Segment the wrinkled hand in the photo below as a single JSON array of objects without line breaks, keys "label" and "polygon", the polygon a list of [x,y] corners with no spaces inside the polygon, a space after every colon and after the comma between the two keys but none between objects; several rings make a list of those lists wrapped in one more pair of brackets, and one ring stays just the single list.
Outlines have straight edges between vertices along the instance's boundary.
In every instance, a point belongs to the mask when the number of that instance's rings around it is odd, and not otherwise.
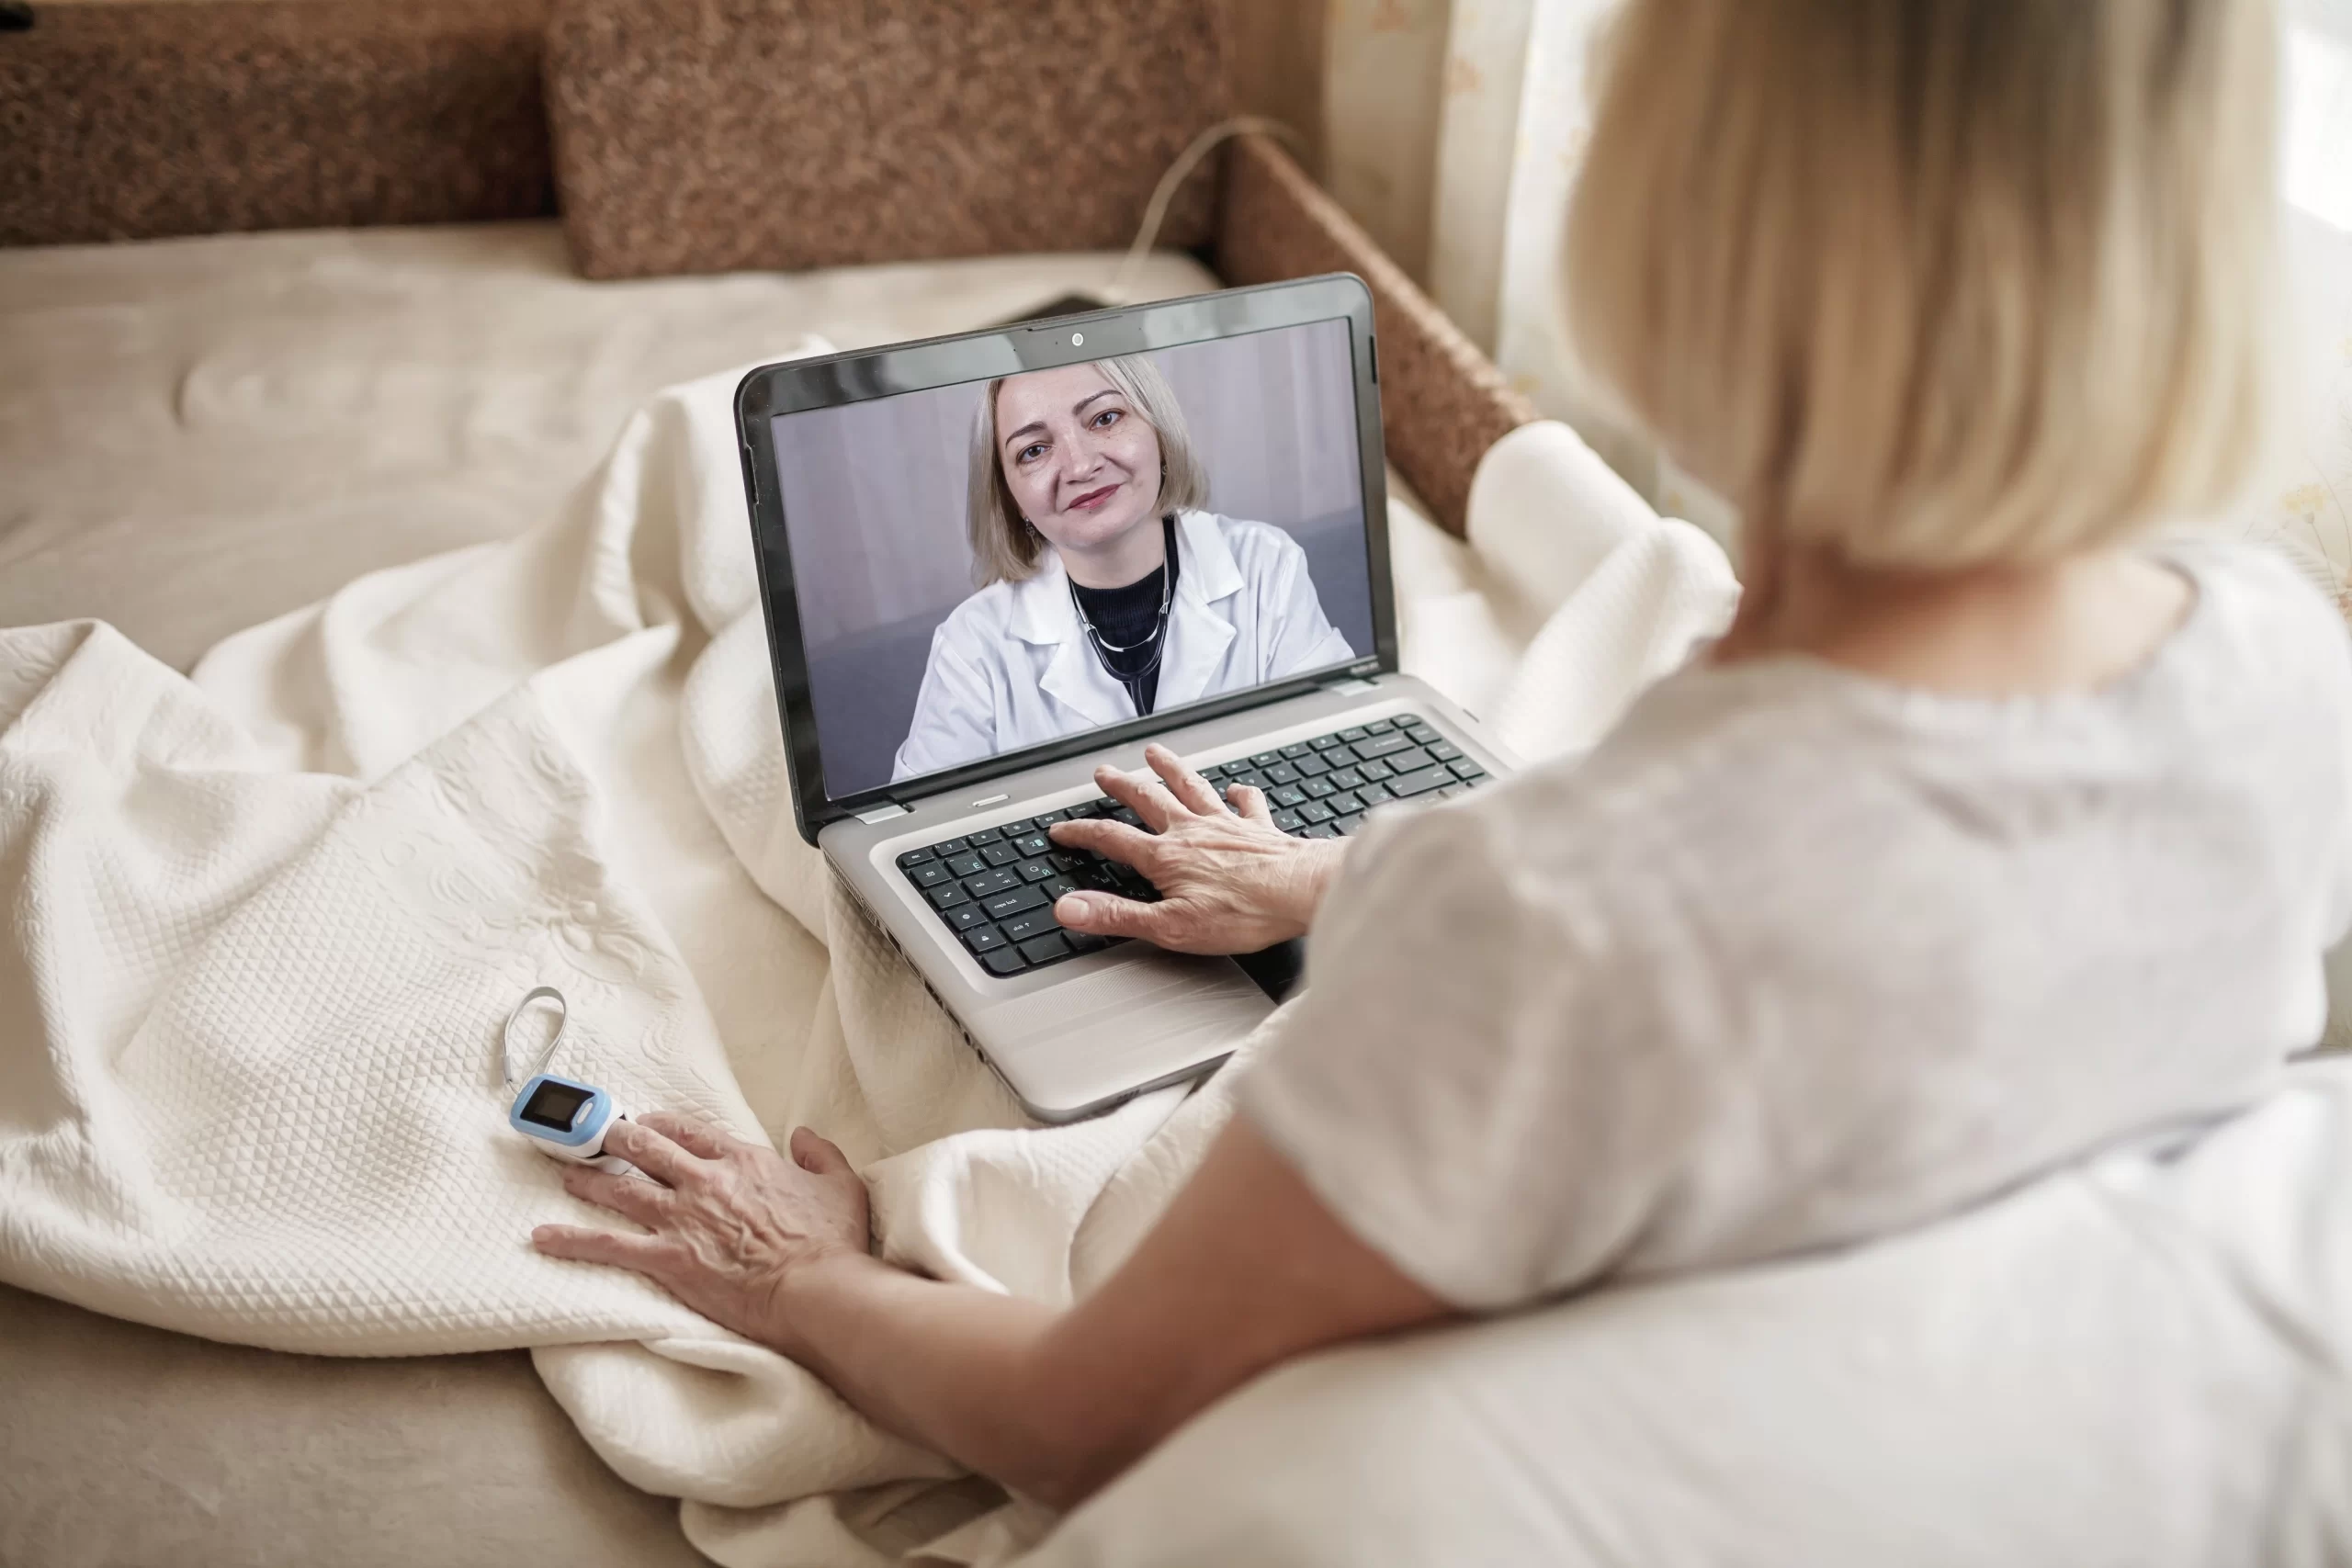
[{"label": "wrinkled hand", "polygon": [[1147,904],[1097,890],[1067,894],[1054,907],[1055,919],[1068,929],[1105,936],[1136,937],[1171,950],[1204,953],[1250,953],[1305,932],[1345,850],[1344,840],[1295,840],[1273,827],[1263,791],[1236,785],[1229,810],[1212,785],[1162,746],[1148,746],[1146,756],[1157,778],[1138,779],[1104,765],[1094,776],[1105,794],[1133,808],[1152,831],[1097,818],[1054,824],[1050,837],[1065,848],[1090,850],[1136,867],[1161,892],[1163,901]]},{"label": "wrinkled hand", "polygon": [[837,1146],[804,1127],[792,1134],[789,1158],[685,1115],[660,1112],[612,1124],[604,1148],[634,1165],[648,1180],[574,1165],[564,1172],[566,1190],[644,1226],[644,1235],[549,1224],[534,1229],[533,1247],[551,1257],[614,1265],[643,1273],[715,1323],[795,1354],[786,1293],[796,1273],[834,1258],[865,1258],[869,1244],[867,1189]]}]

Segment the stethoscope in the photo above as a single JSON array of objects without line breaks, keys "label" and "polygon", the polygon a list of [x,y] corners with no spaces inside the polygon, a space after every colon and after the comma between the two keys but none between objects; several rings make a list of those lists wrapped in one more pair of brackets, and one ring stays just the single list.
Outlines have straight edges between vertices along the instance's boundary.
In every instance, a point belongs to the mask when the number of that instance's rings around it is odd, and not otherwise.
[{"label": "stethoscope", "polygon": [[[1176,529],[1163,517],[1166,538],[1162,596],[1151,633],[1146,637],[1129,645],[1110,644],[1094,626],[1078,595],[1076,581],[1066,575],[1066,585],[1079,623],[1104,671],[1139,699],[1140,683],[1159,667],[1167,647],[1165,635],[1172,605]],[[1146,647],[1153,649],[1150,659],[1142,668],[1130,673],[1123,672],[1113,664],[1112,655],[1131,653]]]}]

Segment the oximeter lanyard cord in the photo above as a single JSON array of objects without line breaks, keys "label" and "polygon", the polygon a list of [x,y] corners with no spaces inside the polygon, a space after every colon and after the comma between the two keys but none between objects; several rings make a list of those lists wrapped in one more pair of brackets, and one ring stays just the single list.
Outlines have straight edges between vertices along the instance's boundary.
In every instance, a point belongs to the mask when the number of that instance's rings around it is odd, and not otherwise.
[{"label": "oximeter lanyard cord", "polygon": [[[510,1014],[503,1032],[503,1064],[507,1089],[512,1094],[521,1082],[544,1070],[562,1041],[568,1025],[568,1003],[560,992],[550,986],[537,986],[526,992]],[[556,1030],[529,1072],[518,1074],[516,1070],[516,1045],[514,1031],[526,1011],[539,1001],[550,1002],[557,1010],[558,1023]]]}]

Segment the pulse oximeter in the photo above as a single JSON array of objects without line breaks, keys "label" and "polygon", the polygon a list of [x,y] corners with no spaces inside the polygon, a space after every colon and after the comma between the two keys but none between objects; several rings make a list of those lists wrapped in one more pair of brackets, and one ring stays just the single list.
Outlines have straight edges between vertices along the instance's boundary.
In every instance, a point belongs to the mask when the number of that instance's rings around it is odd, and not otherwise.
[{"label": "pulse oximeter", "polygon": [[[618,1156],[604,1154],[604,1144],[614,1122],[628,1119],[628,1112],[602,1089],[542,1071],[534,1072],[514,1096],[509,1107],[509,1125],[547,1156],[618,1174],[633,1173],[634,1168]],[[526,993],[507,1021],[503,1036],[507,1081],[511,1089],[515,1077],[513,1030],[526,1010],[537,1001],[550,1001],[560,1012],[557,1032],[540,1056],[541,1067],[551,1058],[568,1026],[568,1006],[560,993],[551,987],[538,987]]]},{"label": "pulse oximeter", "polygon": [[603,1089],[544,1073],[534,1076],[513,1101],[509,1113],[510,1126],[535,1143],[541,1152],[560,1159],[590,1164],[603,1169],[624,1172],[630,1168],[617,1156],[603,1155],[604,1142],[612,1124],[628,1117]]}]

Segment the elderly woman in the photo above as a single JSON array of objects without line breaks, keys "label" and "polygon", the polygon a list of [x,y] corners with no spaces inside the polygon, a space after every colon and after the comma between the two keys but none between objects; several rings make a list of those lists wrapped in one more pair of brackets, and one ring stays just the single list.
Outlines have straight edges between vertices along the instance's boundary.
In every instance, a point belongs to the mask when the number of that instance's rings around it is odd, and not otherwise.
[{"label": "elderly woman", "polygon": [[1064,1311],[909,1275],[868,1255],[865,1190],[834,1147],[804,1128],[783,1156],[673,1118],[627,1130],[616,1145],[652,1182],[572,1172],[571,1190],[643,1224],[641,1235],[548,1227],[542,1248],[644,1270],[699,1309],[801,1359],[876,1419],[1036,1496],[1082,1499],[1211,1400],[1275,1362],[1336,1341],[1625,1280],[1857,1242],[1941,1216],[2135,1130],[2242,1105],[2322,1026],[2321,954],[2352,915],[2352,666],[2343,626],[2284,566],[2245,546],[2150,540],[2154,525],[2212,511],[2256,453],[2265,367],[2271,18],[2259,0],[1634,0],[1621,16],[1566,244],[1569,314],[1586,355],[1678,457],[1743,504],[1747,592],[1735,628],[1704,661],[1661,682],[1596,750],[1433,809],[1399,808],[1348,849],[1295,844],[1223,805],[1165,753],[1151,783],[1105,779],[1158,832],[1092,821],[1055,832],[1138,863],[1170,895],[1148,911],[1089,894],[1063,919],[1205,948],[1311,924],[1308,987],[1237,1085],[1240,1113],[1130,1259],[1089,1298]]},{"label": "elderly woman", "polygon": [[1209,487],[1172,390],[1146,356],[1131,355],[1001,378],[989,383],[975,412],[967,522],[980,590],[956,607],[936,631],[909,736],[896,755],[893,780],[913,777],[1209,696],[1348,661],[1354,651],[1324,616],[1301,547],[1278,528],[1201,511]]}]

